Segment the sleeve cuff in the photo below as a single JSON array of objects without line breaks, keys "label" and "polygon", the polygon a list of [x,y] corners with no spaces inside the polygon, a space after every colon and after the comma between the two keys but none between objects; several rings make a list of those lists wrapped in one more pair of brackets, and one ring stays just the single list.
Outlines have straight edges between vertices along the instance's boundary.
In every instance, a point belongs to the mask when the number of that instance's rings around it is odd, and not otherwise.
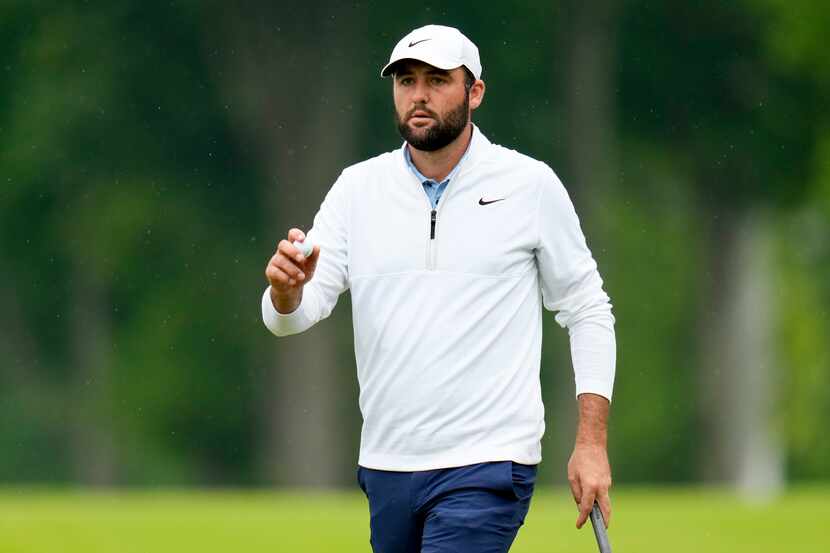
[{"label": "sleeve cuff", "polygon": [[610,402],[612,401],[613,387],[613,383],[602,379],[590,378],[576,378],[576,394],[577,398],[580,394],[587,393],[596,394],[606,398]]},{"label": "sleeve cuff", "polygon": [[303,290],[303,298],[299,306],[292,313],[285,314],[278,312],[274,307],[271,301],[269,285],[264,291],[261,304],[263,322],[270,332],[277,336],[285,336],[299,333],[305,330],[315,323],[309,316],[309,305],[313,300],[313,294],[310,294],[310,289]]}]

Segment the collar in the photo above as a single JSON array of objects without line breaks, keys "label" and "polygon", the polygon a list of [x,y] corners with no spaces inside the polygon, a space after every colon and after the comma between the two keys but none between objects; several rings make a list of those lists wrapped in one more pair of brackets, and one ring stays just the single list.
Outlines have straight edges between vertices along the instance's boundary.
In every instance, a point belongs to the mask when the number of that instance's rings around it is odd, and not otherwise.
[{"label": "collar", "polygon": [[409,148],[404,146],[403,150],[406,161],[410,169],[420,181],[422,183],[432,182],[442,185],[449,182],[459,171],[463,163],[467,157],[470,149],[470,143],[464,153],[456,165],[452,169],[448,175],[439,183],[434,179],[431,179],[422,174],[417,168],[412,160]]},{"label": "collar", "polygon": [[[484,135],[477,126],[473,123],[473,130],[471,139],[466,151],[459,162],[444,181],[448,180],[451,177],[455,177],[475,166],[480,159],[485,155],[491,143]],[[421,183],[431,180],[423,176],[414,166],[411,162],[406,141],[401,145],[400,166],[405,171],[410,172],[415,168],[415,174]]]}]

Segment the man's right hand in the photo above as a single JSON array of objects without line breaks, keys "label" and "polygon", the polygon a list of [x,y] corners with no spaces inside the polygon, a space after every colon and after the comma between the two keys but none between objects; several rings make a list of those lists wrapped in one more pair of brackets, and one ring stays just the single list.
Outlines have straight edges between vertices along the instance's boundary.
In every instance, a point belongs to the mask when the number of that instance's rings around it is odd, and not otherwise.
[{"label": "man's right hand", "polygon": [[311,254],[307,259],[292,243],[296,240],[303,241],[306,235],[298,228],[291,228],[288,233],[287,238],[280,241],[274,254],[268,263],[265,271],[265,275],[271,286],[270,291],[271,301],[278,312],[285,314],[293,312],[301,303],[303,286],[312,279],[319,258],[320,250],[319,246],[315,245]]}]

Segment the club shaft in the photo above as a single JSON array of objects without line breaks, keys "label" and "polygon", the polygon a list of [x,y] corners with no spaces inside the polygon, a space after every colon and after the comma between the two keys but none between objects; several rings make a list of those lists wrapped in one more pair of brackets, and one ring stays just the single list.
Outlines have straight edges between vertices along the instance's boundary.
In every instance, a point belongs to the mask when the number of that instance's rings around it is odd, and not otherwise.
[{"label": "club shaft", "polygon": [[611,553],[611,548],[603,517],[600,509],[598,503],[595,502],[591,512],[590,517],[594,532],[599,548],[600,553]]}]

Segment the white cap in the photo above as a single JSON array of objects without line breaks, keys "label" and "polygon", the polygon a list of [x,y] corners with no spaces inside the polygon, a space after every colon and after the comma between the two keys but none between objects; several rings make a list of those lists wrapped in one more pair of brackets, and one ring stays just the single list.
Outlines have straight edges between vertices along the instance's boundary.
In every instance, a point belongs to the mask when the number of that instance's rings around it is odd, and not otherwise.
[{"label": "white cap", "polygon": [[464,66],[474,75],[476,79],[480,79],[482,70],[478,49],[475,44],[471,41],[456,28],[437,25],[428,25],[412,31],[397,43],[391,55],[388,64],[381,70],[381,77],[389,76],[391,66],[398,61],[405,59],[415,59],[444,70],[449,70]]}]

